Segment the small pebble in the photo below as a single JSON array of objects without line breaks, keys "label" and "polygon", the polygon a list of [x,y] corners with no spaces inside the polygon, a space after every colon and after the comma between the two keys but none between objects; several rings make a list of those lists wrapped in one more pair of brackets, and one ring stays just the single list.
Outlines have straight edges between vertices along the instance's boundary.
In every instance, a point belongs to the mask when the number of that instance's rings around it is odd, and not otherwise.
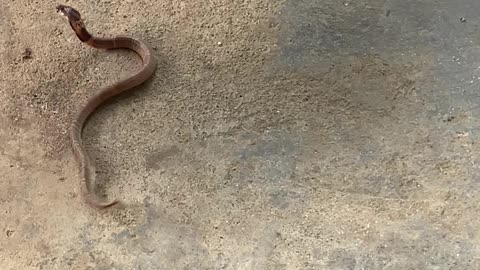
[{"label": "small pebble", "polygon": [[6,232],[7,237],[11,237],[13,235],[14,231],[14,230],[7,229]]},{"label": "small pebble", "polygon": [[30,48],[25,48],[23,53],[22,54],[22,58],[25,59],[31,59],[32,57],[32,49]]},{"label": "small pebble", "polygon": [[460,22],[466,22],[466,18],[462,17],[460,18]]}]

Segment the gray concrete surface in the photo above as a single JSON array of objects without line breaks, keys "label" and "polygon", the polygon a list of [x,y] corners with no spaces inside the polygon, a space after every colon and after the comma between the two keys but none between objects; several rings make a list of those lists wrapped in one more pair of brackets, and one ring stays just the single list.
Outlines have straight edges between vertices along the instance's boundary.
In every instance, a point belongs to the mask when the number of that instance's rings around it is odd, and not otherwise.
[{"label": "gray concrete surface", "polygon": [[[349,269],[480,269],[479,163],[480,43],[478,10],[480,2],[471,0],[335,1],[292,0],[280,1],[91,1],[66,2],[81,11],[91,32],[100,35],[129,34],[141,37],[155,46],[159,67],[154,78],[147,85],[113,100],[99,110],[88,124],[84,135],[90,152],[96,158],[101,186],[110,197],[121,198],[129,207],[100,212],[86,206],[79,195],[79,179],[65,132],[77,103],[99,87],[111,82],[139,67],[133,54],[123,51],[107,53],[80,44],[65,21],[55,13],[55,1],[2,1],[0,12],[0,143],[0,229],[0,269]],[[22,56],[26,47],[32,50],[31,59]]]}]

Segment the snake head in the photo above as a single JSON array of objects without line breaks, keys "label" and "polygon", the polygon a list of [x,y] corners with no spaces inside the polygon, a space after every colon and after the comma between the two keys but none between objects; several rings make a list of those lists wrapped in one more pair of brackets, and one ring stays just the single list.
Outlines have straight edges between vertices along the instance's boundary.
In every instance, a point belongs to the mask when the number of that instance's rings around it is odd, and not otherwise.
[{"label": "snake head", "polygon": [[82,21],[82,19],[80,14],[78,11],[71,7],[63,5],[57,5],[56,10],[68,19],[70,23],[74,22],[73,23],[77,22]]},{"label": "snake head", "polygon": [[71,7],[64,5],[57,5],[56,9],[58,13],[62,14],[64,16],[68,19],[70,25],[78,37],[82,42],[88,41],[91,37],[91,36],[87,31],[84,24],[80,14],[78,11]]}]

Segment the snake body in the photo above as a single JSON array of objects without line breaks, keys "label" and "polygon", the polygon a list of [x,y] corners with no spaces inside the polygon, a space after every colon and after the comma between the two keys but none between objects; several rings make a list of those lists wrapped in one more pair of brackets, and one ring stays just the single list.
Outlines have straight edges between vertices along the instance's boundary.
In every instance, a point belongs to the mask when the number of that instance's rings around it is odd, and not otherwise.
[{"label": "snake body", "polygon": [[142,60],[143,64],[141,69],[127,78],[118,81],[100,90],[91,96],[76,113],[70,127],[70,137],[72,149],[80,170],[80,176],[83,183],[84,197],[87,203],[97,208],[105,208],[113,206],[119,203],[118,199],[110,202],[103,200],[96,194],[95,169],[94,164],[89,157],[82,142],[82,133],[84,125],[91,114],[103,103],[110,98],[132,88],[140,85],[152,76],[156,68],[156,64],[151,47],[146,43],[139,39],[126,36],[118,36],[111,38],[103,38],[92,36],[86,29],[82,19],[80,13],[71,7],[63,5],[58,5],[56,10],[67,18],[70,24],[80,41],[92,47],[100,49],[129,49],[137,53]]}]

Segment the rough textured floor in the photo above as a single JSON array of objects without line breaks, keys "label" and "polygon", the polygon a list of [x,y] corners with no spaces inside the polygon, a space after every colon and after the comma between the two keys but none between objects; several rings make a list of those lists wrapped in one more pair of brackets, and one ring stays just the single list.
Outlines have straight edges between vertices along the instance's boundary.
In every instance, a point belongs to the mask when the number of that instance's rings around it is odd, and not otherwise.
[{"label": "rough textured floor", "polygon": [[98,168],[98,179],[109,198],[118,198],[128,203],[128,208],[97,212],[82,202],[79,179],[66,132],[76,106],[98,88],[123,77],[139,67],[135,54],[124,51],[103,52],[81,45],[63,17],[56,14],[54,1],[2,0],[0,12],[0,269],[315,269],[480,269],[480,147],[479,141],[480,93],[480,1],[471,0],[394,0],[338,1],[291,0],[99,1],[67,1],[82,13],[91,32],[99,35],[128,34],[140,37],[154,45],[159,66],[153,79],[144,86],[112,100],[91,118],[83,135]]}]

